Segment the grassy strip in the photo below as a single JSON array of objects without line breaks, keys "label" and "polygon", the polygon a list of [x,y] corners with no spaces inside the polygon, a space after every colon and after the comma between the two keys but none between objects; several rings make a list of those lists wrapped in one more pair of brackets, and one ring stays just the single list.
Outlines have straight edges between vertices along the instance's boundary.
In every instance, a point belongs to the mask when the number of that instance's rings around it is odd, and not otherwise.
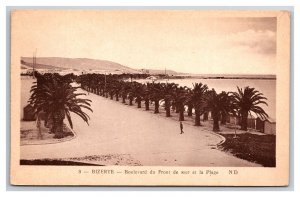
[{"label": "grassy strip", "polygon": [[20,160],[20,165],[49,165],[66,166],[66,165],[73,166],[102,166],[100,165],[87,163],[79,162],[67,161],[55,159],[37,159],[35,160]]},{"label": "grassy strip", "polygon": [[248,161],[257,163],[262,165],[265,167],[276,167],[276,136],[272,135],[258,135],[246,133],[244,134],[237,134],[238,138],[234,138],[234,134],[220,134],[226,138],[225,143],[221,144],[219,148],[230,153],[239,158],[244,159]]}]

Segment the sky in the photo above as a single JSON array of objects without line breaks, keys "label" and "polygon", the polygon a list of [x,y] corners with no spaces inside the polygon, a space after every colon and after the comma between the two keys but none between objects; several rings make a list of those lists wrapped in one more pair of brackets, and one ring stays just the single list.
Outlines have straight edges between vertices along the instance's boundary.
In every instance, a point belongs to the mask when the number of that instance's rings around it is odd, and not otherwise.
[{"label": "sky", "polygon": [[186,10],[180,11],[130,10],[116,11],[47,11],[25,11],[15,12],[12,17],[12,41],[18,43],[18,50],[21,56],[31,56],[37,48],[37,57],[56,57],[87,58],[107,60],[116,62],[133,68],[166,69],[189,73],[202,74],[276,74],[276,17],[247,17],[211,16],[205,15],[199,11]]}]

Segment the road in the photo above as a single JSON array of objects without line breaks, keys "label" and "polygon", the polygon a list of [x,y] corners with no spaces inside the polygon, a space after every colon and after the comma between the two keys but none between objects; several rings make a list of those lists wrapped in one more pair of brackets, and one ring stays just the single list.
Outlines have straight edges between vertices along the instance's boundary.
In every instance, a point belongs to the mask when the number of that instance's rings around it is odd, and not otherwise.
[{"label": "road", "polygon": [[128,154],[142,165],[146,166],[150,165],[161,166],[230,166],[234,167],[241,166],[259,166],[258,164],[252,163],[235,157],[229,154],[216,149],[216,145],[223,139],[221,137],[211,132],[205,131],[205,127],[197,127],[183,123],[184,127],[184,134],[180,134],[179,122],[149,112],[145,112],[144,108],[138,109],[134,106],[129,106],[91,93],[86,97],[92,100],[92,108],[94,112],[89,114],[91,119],[88,125],[76,115],[72,115],[74,127],[77,137],[73,140],[55,144],[35,145],[31,145],[21,146],[21,159],[63,158],[80,157],[95,155],[122,154]]}]

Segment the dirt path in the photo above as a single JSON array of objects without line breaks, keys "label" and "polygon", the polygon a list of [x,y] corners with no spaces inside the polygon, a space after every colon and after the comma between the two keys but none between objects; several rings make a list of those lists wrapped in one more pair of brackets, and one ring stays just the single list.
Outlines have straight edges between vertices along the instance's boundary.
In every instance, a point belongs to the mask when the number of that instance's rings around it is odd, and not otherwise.
[{"label": "dirt path", "polygon": [[93,101],[92,105],[93,113],[89,113],[91,118],[89,126],[78,117],[73,115],[73,122],[77,137],[73,140],[57,144],[39,145],[31,145],[21,146],[21,159],[63,158],[76,157],[82,157],[92,155],[121,154],[130,154],[132,158],[139,161],[143,165],[158,165],[163,166],[167,165],[178,166],[260,166],[258,165],[235,157],[216,149],[216,145],[223,139],[220,137],[201,128],[186,124],[184,124],[184,134],[180,135],[179,122],[149,113],[142,111],[145,109],[136,109],[136,106],[128,106],[90,93],[87,97]]}]

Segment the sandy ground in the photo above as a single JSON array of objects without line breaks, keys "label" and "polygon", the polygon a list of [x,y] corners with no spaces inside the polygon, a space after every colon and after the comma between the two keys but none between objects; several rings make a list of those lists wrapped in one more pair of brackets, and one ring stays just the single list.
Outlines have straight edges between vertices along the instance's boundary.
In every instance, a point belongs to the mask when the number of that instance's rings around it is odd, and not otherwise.
[{"label": "sandy ground", "polygon": [[43,136],[39,136],[39,132],[35,121],[21,121],[21,130],[20,128],[21,133],[20,144],[23,145],[29,145],[46,144],[59,143],[71,140],[76,137],[73,133],[72,130],[67,127],[64,127],[64,132],[68,135],[63,138],[59,139],[55,139],[54,137],[54,133],[50,133],[48,127],[47,129],[44,125],[44,121],[41,121],[41,135]]},{"label": "sandy ground", "polygon": [[[216,145],[223,139],[220,136],[208,131],[207,127],[195,127],[190,124],[184,123],[184,134],[180,135],[179,122],[148,112],[144,112],[144,109],[137,109],[136,106],[129,106],[90,93],[87,97],[93,101],[92,104],[93,113],[89,113],[91,118],[89,126],[76,115],[72,115],[74,127],[77,137],[73,140],[57,144],[33,145],[21,146],[21,159],[65,158],[82,157],[93,155],[103,156],[104,155],[128,155],[136,161],[145,166],[149,165],[166,166],[261,166],[238,158],[216,149]],[[27,99],[30,94],[23,94],[22,99]],[[104,161],[103,165],[113,165]],[[22,86],[22,93],[25,92],[25,86]],[[27,80],[26,84],[31,84]],[[121,165],[127,165],[122,163]]]}]

